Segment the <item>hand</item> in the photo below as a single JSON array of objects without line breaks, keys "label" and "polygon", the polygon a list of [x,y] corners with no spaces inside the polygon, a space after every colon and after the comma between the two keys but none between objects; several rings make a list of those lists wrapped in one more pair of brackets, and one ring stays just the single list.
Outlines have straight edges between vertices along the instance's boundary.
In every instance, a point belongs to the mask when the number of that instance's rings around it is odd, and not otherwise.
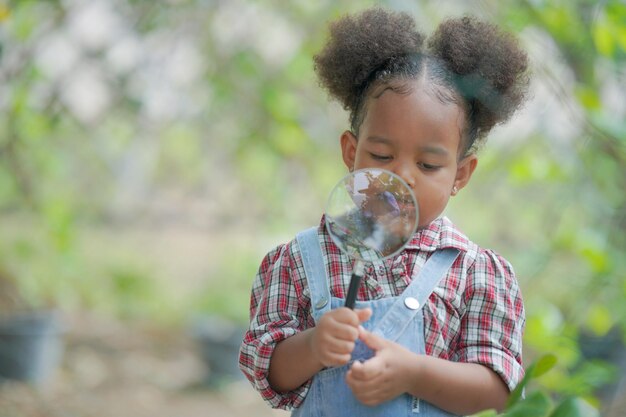
[{"label": "hand", "polygon": [[375,352],[373,357],[363,362],[355,361],[348,372],[345,380],[357,399],[365,405],[374,406],[394,398],[408,391],[409,380],[407,370],[409,361],[415,360],[415,354],[397,343],[391,342],[361,328],[359,336],[362,341]]},{"label": "hand", "polygon": [[318,324],[314,329],[313,333],[310,340],[311,346],[311,350],[316,360],[325,367],[334,366],[340,366],[348,363],[355,345],[355,342],[359,335],[359,329],[360,323],[368,320],[372,313],[371,309],[357,309],[353,310],[343,307],[330,311],[322,316]]}]

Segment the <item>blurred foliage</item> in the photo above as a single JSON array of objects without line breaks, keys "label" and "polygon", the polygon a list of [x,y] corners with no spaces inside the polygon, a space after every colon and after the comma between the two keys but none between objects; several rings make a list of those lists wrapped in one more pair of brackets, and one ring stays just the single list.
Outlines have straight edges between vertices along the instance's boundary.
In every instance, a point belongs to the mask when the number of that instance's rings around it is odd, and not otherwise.
[{"label": "blurred foliage", "polygon": [[[626,4],[617,1],[541,2],[521,1],[517,9],[504,11],[502,17],[518,31],[532,31],[550,41],[553,54],[561,61],[562,68],[546,68],[538,66],[536,72],[544,77],[562,103],[569,120],[577,129],[568,143],[549,145],[553,138],[541,131],[538,139],[549,146],[546,153],[535,153],[548,161],[525,165],[539,167],[546,177],[533,178],[532,170],[520,177],[531,187],[552,194],[557,211],[546,207],[545,213],[552,223],[544,223],[541,232],[545,234],[541,255],[535,259],[532,276],[525,285],[528,303],[528,322],[525,340],[528,346],[538,352],[554,352],[560,359],[556,369],[541,380],[547,388],[562,395],[579,395],[597,405],[597,399],[592,396],[596,389],[620,377],[624,370],[615,369],[606,363],[613,355],[610,350],[594,355],[601,345],[609,345],[611,330],[617,328],[618,340],[611,345],[614,351],[624,351],[623,332],[625,328],[626,268],[626,151],[626,115],[623,98],[617,100],[615,94],[624,97],[626,84],[623,70],[626,59]],[[592,349],[581,349],[590,339],[596,341]],[[547,292],[534,292],[543,286]],[[560,191],[554,192],[553,182]]]},{"label": "blurred foliage", "polygon": [[541,377],[552,369],[557,362],[556,356],[549,354],[540,357],[526,369],[526,373],[524,377],[511,394],[507,402],[504,412],[499,414],[494,410],[486,410],[474,415],[474,417],[494,417],[498,416],[505,417],[574,417],[599,416],[599,412],[579,398],[573,397],[566,397],[555,402],[544,390],[534,390],[525,395],[524,392],[528,387],[529,382],[534,379]]},{"label": "blurred foliage", "polygon": [[[347,115],[320,90],[313,74],[311,57],[323,42],[326,22],[344,12],[375,4],[370,1],[334,2],[222,1],[185,0],[158,2],[142,0],[50,1],[0,1],[0,271],[1,289],[11,297],[0,297],[0,311],[13,305],[56,306],[69,310],[92,309],[126,317],[181,318],[191,310],[226,314],[239,320],[246,315],[251,280],[263,253],[298,230],[319,221],[327,193],[343,173],[337,138],[347,125]],[[598,389],[614,381],[619,372],[607,360],[611,354],[584,348],[586,339],[601,345],[614,334],[616,349],[623,349],[623,332],[626,328],[626,65],[626,6],[622,1],[558,0],[439,2],[391,0],[379,3],[411,12],[427,33],[445,16],[470,12],[499,23],[517,33],[532,58],[533,96],[527,108],[508,126],[496,129],[480,156],[479,168],[470,186],[451,203],[447,214],[480,245],[494,247],[515,265],[527,305],[526,355],[528,362],[550,352],[560,359],[551,371],[530,381],[556,397],[579,396],[599,408]],[[172,297],[174,284],[184,279],[156,264],[145,246],[128,241],[130,230],[172,237],[175,230],[192,230],[215,242],[206,256],[205,283],[186,297]],[[167,247],[165,256],[172,262],[187,249]]]},{"label": "blurred foliage", "polygon": [[250,318],[249,312],[251,279],[258,267],[259,260],[256,252],[240,249],[236,251],[230,250],[224,250],[220,257],[222,261],[211,274],[219,278],[210,280],[197,291],[191,301],[191,309],[200,314],[221,316],[230,320],[239,325],[247,326]]}]

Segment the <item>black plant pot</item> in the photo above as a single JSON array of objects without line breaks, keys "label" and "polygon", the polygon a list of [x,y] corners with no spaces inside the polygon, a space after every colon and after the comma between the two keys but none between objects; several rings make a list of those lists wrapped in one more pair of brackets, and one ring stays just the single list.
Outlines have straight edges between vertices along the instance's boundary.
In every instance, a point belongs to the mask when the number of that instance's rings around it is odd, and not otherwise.
[{"label": "black plant pot", "polygon": [[217,387],[244,377],[239,369],[238,362],[239,350],[246,328],[227,319],[215,316],[210,316],[197,319],[193,322],[191,332],[200,356],[202,360],[208,368],[208,375],[205,382],[208,386]]},{"label": "black plant pot", "polygon": [[0,381],[7,379],[17,380],[35,384],[39,384],[46,381],[58,367],[63,352],[62,331],[61,321],[57,313],[49,311],[37,311],[12,314],[7,316],[0,317]]}]

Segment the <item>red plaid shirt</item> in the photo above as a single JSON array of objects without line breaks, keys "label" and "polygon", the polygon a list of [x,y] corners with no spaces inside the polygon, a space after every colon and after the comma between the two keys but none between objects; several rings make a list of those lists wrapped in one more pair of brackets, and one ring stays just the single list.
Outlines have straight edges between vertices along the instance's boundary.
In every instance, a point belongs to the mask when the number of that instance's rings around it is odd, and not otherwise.
[{"label": "red plaid shirt", "polygon": [[[500,376],[510,389],[514,388],[523,376],[522,357],[522,334],[525,322],[524,308],[519,287],[511,266],[508,262],[493,251],[482,249],[470,241],[446,218],[440,218],[416,233],[403,252],[393,259],[378,262],[367,268],[357,297],[358,301],[397,296],[409,285],[414,268],[420,269],[434,251],[446,247],[459,248],[461,252],[446,276],[439,284],[424,307],[425,347],[427,354],[452,361],[478,363],[488,366]],[[271,355],[277,343],[299,332],[315,325],[311,312],[310,295],[298,246],[293,240],[276,248],[266,255],[254,280],[251,297],[251,324],[244,338],[240,354],[240,368],[271,407],[289,409],[300,406],[310,386],[310,381],[293,391],[284,393],[277,392],[270,387],[267,377]],[[330,290],[333,297],[345,298],[353,264],[332,241],[326,230],[323,219],[318,231],[322,239],[327,274],[330,278]]]}]

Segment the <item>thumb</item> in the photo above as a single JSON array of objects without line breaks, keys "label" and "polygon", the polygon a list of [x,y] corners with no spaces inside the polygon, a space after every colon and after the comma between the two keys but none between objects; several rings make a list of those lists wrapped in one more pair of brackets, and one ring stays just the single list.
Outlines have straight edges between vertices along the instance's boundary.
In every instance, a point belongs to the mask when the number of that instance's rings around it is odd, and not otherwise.
[{"label": "thumb", "polygon": [[364,309],[359,309],[355,310],[355,314],[356,313],[360,323],[367,321],[372,316],[372,312],[371,308],[366,308]]},{"label": "thumb", "polygon": [[383,338],[373,333],[366,330],[361,326],[359,329],[359,338],[371,349],[375,351],[381,350],[385,346],[386,340]]}]

